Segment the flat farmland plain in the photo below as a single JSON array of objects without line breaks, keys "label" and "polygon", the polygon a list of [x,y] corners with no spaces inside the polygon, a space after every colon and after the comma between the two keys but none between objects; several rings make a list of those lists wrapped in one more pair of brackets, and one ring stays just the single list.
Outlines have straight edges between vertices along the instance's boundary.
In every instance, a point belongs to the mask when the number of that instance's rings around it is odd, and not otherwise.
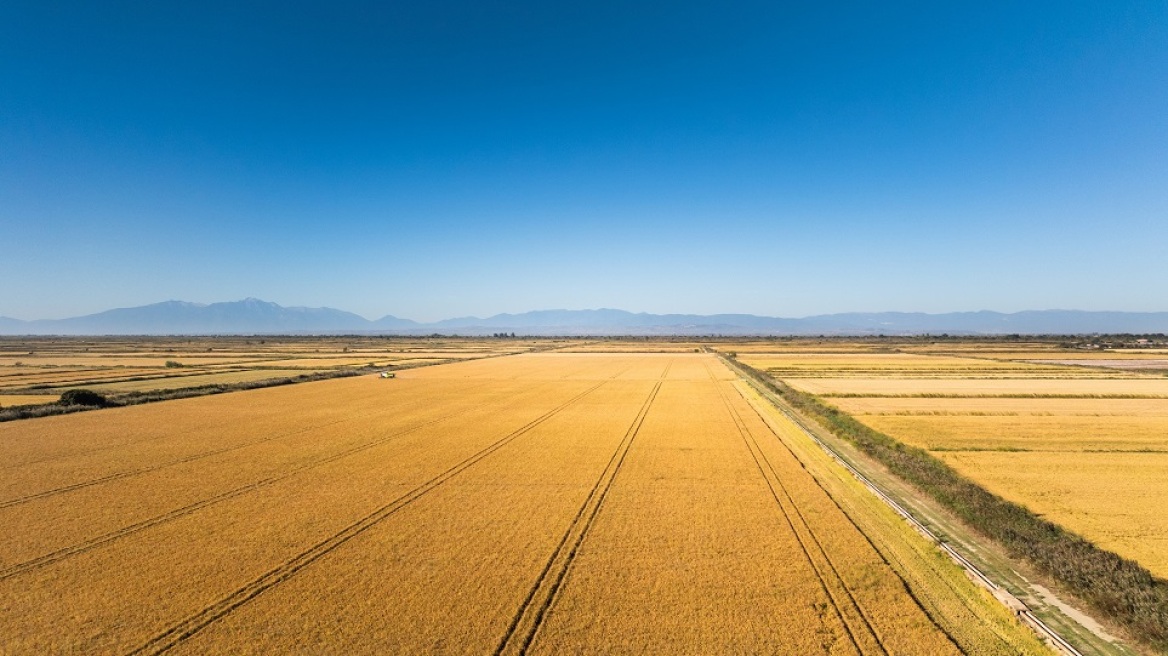
[{"label": "flat farmland plain", "polygon": [[[765,368],[790,386],[815,395],[871,427],[906,444],[926,449],[960,473],[987,489],[1073,531],[1099,546],[1140,563],[1156,576],[1168,579],[1168,432],[1168,376],[1149,371],[1087,368],[1082,363],[1118,360],[1152,362],[1163,355],[1155,352],[1087,352],[1071,349],[1003,349],[995,344],[945,344],[945,352],[914,345],[914,352],[877,354],[858,348],[851,353],[753,353],[741,356],[744,362]],[[871,368],[882,361],[889,373],[878,377]],[[984,375],[999,366],[1010,375]]]},{"label": "flat farmland plain", "polygon": [[[0,395],[44,395],[39,403],[52,403],[67,389],[85,388],[115,397],[143,393],[217,385],[231,385],[312,375],[333,375],[370,368],[408,368],[431,364],[560,347],[561,340],[379,337],[367,336],[335,337],[176,337],[128,338],[108,337],[0,337]],[[2,406],[18,405],[1,401]]]},{"label": "flat farmland plain", "polygon": [[[892,567],[883,554],[891,547],[870,537],[874,526],[924,554],[923,539],[870,513],[853,520],[868,497],[837,482],[831,497],[779,430],[714,356],[701,354],[554,354],[519,355],[402,371],[394,380],[364,376],[0,424],[0,653],[223,654],[258,653],[727,653],[852,654],[1040,653],[1038,642],[962,576],[921,592],[916,574]],[[969,619],[999,612],[997,624]]]}]

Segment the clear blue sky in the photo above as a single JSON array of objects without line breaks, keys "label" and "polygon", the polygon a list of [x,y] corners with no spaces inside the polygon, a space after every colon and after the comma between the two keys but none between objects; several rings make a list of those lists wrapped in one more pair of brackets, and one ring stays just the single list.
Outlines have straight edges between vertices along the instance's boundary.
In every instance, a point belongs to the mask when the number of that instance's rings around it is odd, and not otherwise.
[{"label": "clear blue sky", "polygon": [[255,296],[287,305],[330,305],[375,318],[388,313],[420,320],[553,308],[615,307],[647,312],[741,312],[789,316],[846,311],[1079,309],[1168,310],[1168,2],[690,3],[300,2],[63,2],[6,0],[0,14],[0,316],[53,318],[171,299],[209,302]]}]

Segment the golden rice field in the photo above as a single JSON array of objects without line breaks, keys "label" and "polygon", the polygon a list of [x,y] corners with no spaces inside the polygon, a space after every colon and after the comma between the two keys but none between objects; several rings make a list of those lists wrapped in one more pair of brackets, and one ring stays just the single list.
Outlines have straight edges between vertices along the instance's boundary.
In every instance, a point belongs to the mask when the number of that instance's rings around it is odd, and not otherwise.
[{"label": "golden rice field", "polygon": [[1027,416],[1168,417],[1168,398],[1045,398],[972,396],[968,397],[857,397],[833,397],[831,403],[846,412],[857,415],[1018,415]]},{"label": "golden rice field", "polygon": [[1045,517],[1068,527],[1105,548],[1138,562],[1159,577],[1168,578],[1168,517],[1165,488],[1168,484],[1168,452],[1132,452],[1084,453],[1080,451],[1015,453],[952,451],[938,454],[942,459],[962,473],[978,480],[1006,498],[1027,506]]},{"label": "golden rice field", "polygon": [[17,395],[82,388],[113,394],[170,390],[214,384],[247,382],[369,367],[394,368],[423,366],[443,362],[510,354],[562,346],[562,340],[355,337],[257,338],[234,337],[68,338],[0,337],[0,394]]},{"label": "golden rice field", "polygon": [[278,378],[294,377],[315,371],[300,369],[248,369],[233,371],[213,371],[206,373],[191,373],[138,380],[130,380],[110,382],[90,381],[80,385],[76,384],[61,386],[66,389],[82,387],[104,393],[118,393],[155,390],[165,390],[221,384],[226,384],[257,381]]},{"label": "golden rice field", "polygon": [[818,393],[818,385],[831,384],[822,378],[855,378],[860,385],[864,379],[878,378],[882,380],[904,378],[915,380],[938,378],[986,379],[1015,378],[1029,379],[1038,377],[1059,378],[1116,377],[1117,372],[1095,368],[1070,371],[1060,363],[1040,361],[1019,361],[938,354],[928,355],[911,353],[858,351],[853,353],[837,352],[748,353],[740,355],[739,361],[783,380],[806,378],[810,380],[800,382]]},{"label": "golden rice field", "polygon": [[[1141,563],[1158,576],[1168,578],[1168,451],[1168,376],[1139,370],[1121,371],[1052,364],[1056,361],[1155,360],[1163,353],[1084,353],[1050,349],[1002,350],[998,347],[953,346],[929,356],[919,346],[907,357],[933,359],[932,366],[912,360],[926,375],[913,375],[908,365],[889,377],[850,375],[848,368],[872,367],[874,355],[859,349],[849,358],[838,353],[752,356],[802,363],[798,375],[783,379],[791,386],[816,395],[868,425],[903,442],[929,450],[965,476],[1112,551]],[[984,362],[1041,367],[1011,378],[987,378],[966,367],[954,354],[984,357]],[[1056,378],[1049,374],[1051,366],[1062,372]]]},{"label": "golden rice field", "polygon": [[1004,450],[1065,452],[1072,451],[1153,451],[1168,452],[1168,417],[1151,416],[1013,415],[918,415],[912,416],[856,415],[858,419],[876,429],[894,436],[904,442],[934,451],[951,451]]},{"label": "golden rice field", "polygon": [[24,395],[6,395],[0,394],[0,407],[6,407],[26,405],[35,405],[55,402],[59,396],[54,394],[42,395],[34,395],[30,394]]},{"label": "golden rice field", "polygon": [[837,466],[786,418],[757,397],[711,354],[540,353],[470,361],[401,371],[394,380],[363,376],[0,424],[0,653],[8,654],[535,653],[1038,654],[1045,648],[993,599]]},{"label": "golden rice field", "polygon": [[1012,396],[1129,397],[1168,398],[1168,377],[1112,377],[1100,379],[1074,376],[1075,371],[1070,367],[1064,378],[1052,379],[1044,377],[1032,378],[992,379],[958,377],[936,378],[834,378],[793,378],[787,381],[793,387],[813,394],[829,396],[927,396],[931,395],[972,396]]}]

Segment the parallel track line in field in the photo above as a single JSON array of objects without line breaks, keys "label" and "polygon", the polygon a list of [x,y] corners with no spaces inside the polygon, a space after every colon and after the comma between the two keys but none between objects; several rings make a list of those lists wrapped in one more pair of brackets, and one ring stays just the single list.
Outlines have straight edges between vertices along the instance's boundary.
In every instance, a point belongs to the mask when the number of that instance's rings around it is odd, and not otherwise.
[{"label": "parallel track line in field", "polygon": [[[213,505],[245,495],[293,477],[310,470],[342,459],[384,444],[396,438],[435,424],[466,414],[475,408],[465,408],[457,412],[416,424],[410,427],[350,448],[317,461],[300,466],[282,474],[262,479],[147,519],[35,558],[0,569],[0,581],[87,552],[138,532],[176,520]],[[468,389],[477,389],[480,385]]]},{"label": "parallel track line in field", "polygon": [[117,448],[125,448],[138,446],[169,439],[174,439],[195,433],[202,433],[217,429],[234,423],[239,420],[226,419],[217,422],[194,427],[184,430],[119,443],[107,444],[88,449],[44,457],[36,460],[29,460],[0,466],[0,470],[13,469],[18,469],[33,465],[87,456]]},{"label": "parallel track line in field", "polygon": [[[849,516],[842,506],[827,490],[819,480],[812,476],[816,484],[833,504],[849,521],[853,525],[879,558],[895,572],[896,568],[866,533],[861,530]],[[913,601],[916,605],[950,641],[957,650],[964,651],[947,629],[938,622],[913,589],[897,573],[897,578],[901,580],[904,591]],[[776,439],[792,457],[798,461],[798,457],[790,446],[775,430],[771,424],[758,408],[739,390],[739,393]],[[897,561],[903,569],[911,566],[897,557]],[[896,556],[890,553],[892,557]]]},{"label": "parallel track line in field", "polygon": [[410,427],[348,449],[308,464],[302,465],[280,475],[265,478],[124,527],[21,563],[0,569],[0,581],[92,550],[138,532],[173,521],[222,502],[242,496],[296,476],[310,470],[371,449],[428,426],[448,420],[471,411],[473,407],[420,423]]},{"label": "parallel track line in field", "polygon": [[604,381],[593,386],[496,441],[403,495],[382,506],[341,530],[274,568],[211,605],[171,626],[127,654],[161,654],[180,644],[211,624],[221,619],[268,590],[291,578],[297,573],[394,514],[434,489],[463,472],[524,434],[528,433],[566,408],[607,383]]},{"label": "parallel track line in field", "polygon": [[222,448],[195,454],[181,458],[108,475],[20,497],[0,501],[0,509],[3,509],[54,496],[111,482],[154,472],[262,444],[292,437],[339,424],[355,421],[384,412],[384,409],[355,416],[349,416],[332,421],[270,436]]},{"label": "parallel track line in field", "polygon": [[[861,636],[866,638],[863,642],[873,644],[876,653],[887,655],[887,650],[867,615],[857,601],[820,542],[772,464],[758,445],[754,437],[719,385],[718,392],[733,422],[788,525],[800,545],[801,550],[805,556],[854,646],[861,655],[869,652],[862,643]],[[853,613],[859,617],[861,626],[854,626],[856,620],[847,616]],[[818,563],[813,554],[817,554],[825,563],[826,567]],[[837,586],[842,589],[843,595],[832,589]],[[845,612],[845,608],[850,609],[851,613]]]},{"label": "parallel track line in field", "polygon": [[136,469],[124,471],[16,498],[0,501],[0,510],[30,502],[90,487],[149,473],[254,446],[299,435],[343,423],[356,421],[380,414],[391,412],[394,409],[381,408],[355,416],[347,416],[339,419],[230,446]]},{"label": "parallel track line in field", "polygon": [[638,434],[672,364],[670,360],[661,378],[654,386],[612,456],[530,589],[493,654],[526,654],[553,603],[582,544],[597,516],[625,459],[633,441]]}]

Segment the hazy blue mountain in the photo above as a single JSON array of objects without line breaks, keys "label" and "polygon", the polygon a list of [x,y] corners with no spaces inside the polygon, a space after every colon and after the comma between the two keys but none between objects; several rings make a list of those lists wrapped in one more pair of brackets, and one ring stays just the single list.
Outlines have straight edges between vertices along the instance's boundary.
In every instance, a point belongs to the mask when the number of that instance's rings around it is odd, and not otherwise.
[{"label": "hazy blue mountain", "polygon": [[396,317],[392,315],[387,315],[370,323],[373,330],[384,330],[388,331],[399,330],[406,330],[419,327],[421,324],[415,321]]},{"label": "hazy blue mountain", "polygon": [[0,317],[0,334],[16,334],[27,328],[28,322],[7,317]]},{"label": "hazy blue mountain", "polygon": [[500,314],[485,318],[463,317],[425,324],[389,315],[372,322],[356,314],[330,308],[285,307],[250,297],[241,301],[207,304],[170,301],[132,308],[122,308],[70,319],[26,321],[0,317],[0,334],[51,334],[74,335],[131,334],[334,334],[345,333],[450,334],[479,335],[504,332],[526,335],[817,335],[1014,334],[1168,333],[1168,313],[1089,312],[1070,310],[1027,311],[1009,314],[987,311],[938,314],[889,312],[832,314],[800,318],[782,318],[740,314],[699,315],[634,313],[616,309],[570,310],[545,310],[514,314]]},{"label": "hazy blue mountain", "polygon": [[1043,311],[1026,311],[1008,314],[988,311],[935,314],[887,312],[883,313],[848,313],[807,317],[802,328],[812,332],[862,334],[940,334],[1079,334],[1102,333],[1153,333],[1168,332],[1168,313],[1093,312],[1072,310],[1047,310]]},{"label": "hazy blue mountain", "polygon": [[170,301],[132,308],[121,308],[75,318],[26,322],[15,332],[74,335],[89,334],[242,334],[299,333],[333,333],[372,329],[370,322],[356,314],[328,308],[283,307],[277,304],[250,298],[241,301],[206,304]]}]

